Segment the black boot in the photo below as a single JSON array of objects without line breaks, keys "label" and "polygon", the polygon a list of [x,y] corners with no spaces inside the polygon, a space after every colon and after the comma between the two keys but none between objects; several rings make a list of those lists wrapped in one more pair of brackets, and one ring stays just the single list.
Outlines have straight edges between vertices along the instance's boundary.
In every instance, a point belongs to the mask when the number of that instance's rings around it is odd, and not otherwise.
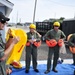
[{"label": "black boot", "polygon": [[55,69],[53,69],[51,70],[57,73],[58,71]]},{"label": "black boot", "polygon": [[75,75],[75,69],[74,71],[74,75]]},{"label": "black boot", "polygon": [[29,73],[29,70],[26,70],[25,73]]},{"label": "black boot", "polygon": [[47,70],[43,73],[47,74],[51,71],[49,70]]},{"label": "black boot", "polygon": [[75,63],[71,64],[75,66]]},{"label": "black boot", "polygon": [[35,72],[39,72],[39,70],[38,69],[34,69]]}]

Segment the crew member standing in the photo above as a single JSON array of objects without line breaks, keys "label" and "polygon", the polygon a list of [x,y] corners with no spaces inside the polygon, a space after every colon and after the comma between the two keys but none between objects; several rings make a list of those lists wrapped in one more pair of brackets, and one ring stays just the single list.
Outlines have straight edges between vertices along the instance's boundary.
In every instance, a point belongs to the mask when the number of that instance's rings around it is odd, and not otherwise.
[{"label": "crew member standing", "polygon": [[[47,69],[44,73],[46,74],[50,72],[51,68],[51,62],[53,53],[54,55],[53,62],[53,66],[52,71],[57,72],[59,71],[56,70],[57,62],[57,61],[59,57],[59,48],[60,48],[58,44],[55,44],[57,45],[53,47],[49,47],[48,57],[47,62]],[[60,23],[58,22],[54,22],[53,27],[54,25],[54,28],[50,30],[46,33],[44,37],[45,37],[46,40],[55,40],[57,42],[61,39],[63,39],[63,41],[66,37],[64,33],[59,29],[60,25]]]},{"label": "crew member standing", "polygon": [[39,70],[37,68],[37,48],[34,44],[34,42],[39,42],[41,39],[40,40],[41,36],[36,30],[36,26],[34,24],[30,24],[29,28],[30,30],[27,34],[27,39],[26,52],[26,68],[25,72],[28,73],[29,73],[30,65],[31,59],[31,55],[32,57],[33,68],[35,72],[39,72]]}]

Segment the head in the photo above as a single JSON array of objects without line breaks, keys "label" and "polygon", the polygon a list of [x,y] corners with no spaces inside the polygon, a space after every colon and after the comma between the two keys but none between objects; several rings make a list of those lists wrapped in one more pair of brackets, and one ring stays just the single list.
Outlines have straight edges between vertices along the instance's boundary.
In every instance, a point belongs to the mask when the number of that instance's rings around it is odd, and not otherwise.
[{"label": "head", "polygon": [[5,25],[6,25],[7,21],[11,20],[10,19],[4,16],[2,12],[0,12],[0,30],[3,30]]},{"label": "head", "polygon": [[32,24],[30,24],[29,29],[30,27],[30,32],[32,32],[33,34],[34,30],[36,30],[36,25]]},{"label": "head", "polygon": [[54,24],[53,25],[55,30],[58,30],[60,26],[60,23],[58,22],[54,22]]}]

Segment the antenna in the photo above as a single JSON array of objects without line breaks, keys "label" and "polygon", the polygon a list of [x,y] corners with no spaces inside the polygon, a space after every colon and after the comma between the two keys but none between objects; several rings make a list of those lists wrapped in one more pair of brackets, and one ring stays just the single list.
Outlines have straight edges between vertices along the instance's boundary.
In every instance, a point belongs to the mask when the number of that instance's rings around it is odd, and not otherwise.
[{"label": "antenna", "polygon": [[35,22],[35,18],[36,8],[37,0],[35,0],[34,12],[33,15],[33,24]]}]

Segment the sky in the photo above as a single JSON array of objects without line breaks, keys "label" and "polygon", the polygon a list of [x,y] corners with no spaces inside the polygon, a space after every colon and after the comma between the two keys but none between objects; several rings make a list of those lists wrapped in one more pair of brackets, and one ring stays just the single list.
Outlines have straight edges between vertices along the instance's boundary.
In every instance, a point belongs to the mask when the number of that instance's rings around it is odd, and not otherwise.
[{"label": "sky", "polygon": [[[75,0],[37,0],[36,8],[35,17],[34,21],[35,20],[36,21],[42,21],[46,19],[54,18],[58,19],[56,18],[60,19],[58,18],[63,17],[66,19],[74,18],[75,14]],[[33,22],[33,21],[34,11],[35,2],[36,0],[8,0],[14,4],[12,12],[10,14],[9,19],[10,17],[10,22],[14,22],[15,23],[19,22],[23,23],[28,22]]]}]

